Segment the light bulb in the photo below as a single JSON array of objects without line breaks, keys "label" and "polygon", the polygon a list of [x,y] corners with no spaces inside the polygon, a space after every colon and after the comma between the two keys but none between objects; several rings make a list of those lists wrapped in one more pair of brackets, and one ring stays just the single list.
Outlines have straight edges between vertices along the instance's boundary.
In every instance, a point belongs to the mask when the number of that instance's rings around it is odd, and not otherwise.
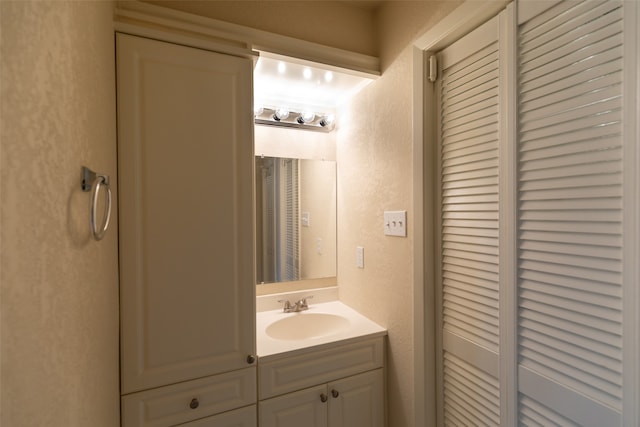
[{"label": "light bulb", "polygon": [[335,116],[332,114],[325,116],[319,121],[320,126],[324,127],[332,125],[335,121]]},{"label": "light bulb", "polygon": [[273,119],[277,121],[280,121],[288,118],[289,116],[289,112],[288,110],[283,108],[280,108],[276,110],[273,116]]},{"label": "light bulb", "polygon": [[312,71],[308,68],[304,68],[303,73],[304,78],[308,80],[309,79],[312,77]]},{"label": "light bulb", "polygon": [[281,60],[278,64],[278,71],[280,74],[284,74],[286,70],[286,64],[283,62]]},{"label": "light bulb", "polygon": [[315,118],[315,113],[314,113],[310,111],[305,111],[301,113],[301,115],[295,120],[300,124],[304,124],[312,122]]},{"label": "light bulb", "polygon": [[328,72],[325,72],[324,78],[327,83],[331,82],[333,79],[333,73],[330,71],[326,71]]}]

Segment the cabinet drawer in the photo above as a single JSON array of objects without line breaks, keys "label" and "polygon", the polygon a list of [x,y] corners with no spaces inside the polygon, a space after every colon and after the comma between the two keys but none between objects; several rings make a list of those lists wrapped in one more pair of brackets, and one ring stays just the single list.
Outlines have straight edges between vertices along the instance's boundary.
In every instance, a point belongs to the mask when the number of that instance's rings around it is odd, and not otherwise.
[{"label": "cabinet drawer", "polygon": [[265,362],[259,361],[259,398],[263,399],[271,397],[349,376],[362,372],[382,367],[384,362],[384,336],[372,339],[333,347],[275,359],[271,359]]},{"label": "cabinet drawer", "polygon": [[256,403],[256,376],[255,367],[245,369],[141,392],[133,393],[122,397],[122,427],[167,427],[202,418],[222,412]]},{"label": "cabinet drawer", "polygon": [[256,405],[246,407],[221,414],[180,425],[180,427],[257,427],[257,410]]}]

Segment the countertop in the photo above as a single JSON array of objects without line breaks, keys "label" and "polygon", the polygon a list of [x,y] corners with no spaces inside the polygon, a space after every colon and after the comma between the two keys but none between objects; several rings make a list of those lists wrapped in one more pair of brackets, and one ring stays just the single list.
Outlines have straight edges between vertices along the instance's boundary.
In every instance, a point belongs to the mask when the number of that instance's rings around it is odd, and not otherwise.
[{"label": "countertop", "polygon": [[[257,354],[262,358],[279,354],[320,346],[324,346],[333,343],[344,343],[361,338],[387,335],[387,331],[382,327],[340,301],[333,301],[309,305],[309,310],[292,313],[284,313],[282,309],[258,312],[256,318]],[[270,324],[287,317],[303,316],[309,313],[321,313],[337,315],[346,318],[349,322],[348,326],[338,331],[328,335],[297,340],[287,340],[275,339],[269,336],[266,331]]]}]

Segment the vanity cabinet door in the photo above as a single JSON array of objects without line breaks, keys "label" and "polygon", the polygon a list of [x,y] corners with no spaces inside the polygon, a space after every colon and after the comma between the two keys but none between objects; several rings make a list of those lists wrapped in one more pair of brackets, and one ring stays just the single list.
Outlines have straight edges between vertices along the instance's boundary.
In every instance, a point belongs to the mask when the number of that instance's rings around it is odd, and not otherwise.
[{"label": "vanity cabinet door", "polygon": [[117,34],[117,64],[120,276],[121,296],[121,355],[122,395],[248,367],[254,363],[255,337],[253,230],[253,179],[252,60],[123,34]]},{"label": "vanity cabinet door", "polygon": [[259,411],[260,427],[327,427],[327,409],[328,403],[327,386],[325,384],[265,400],[259,403]]},{"label": "vanity cabinet door", "polygon": [[385,427],[384,379],[382,368],[372,371],[335,381],[328,384],[329,406],[329,427]]},{"label": "vanity cabinet door", "polygon": [[203,419],[180,425],[180,427],[257,427],[257,413],[255,405],[239,409]]}]

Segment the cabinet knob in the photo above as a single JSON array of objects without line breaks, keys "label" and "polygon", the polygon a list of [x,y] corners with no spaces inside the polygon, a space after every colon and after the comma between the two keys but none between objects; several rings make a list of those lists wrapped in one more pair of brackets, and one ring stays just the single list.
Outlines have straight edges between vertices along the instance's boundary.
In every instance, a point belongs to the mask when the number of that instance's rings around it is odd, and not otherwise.
[{"label": "cabinet knob", "polygon": [[323,392],[320,396],[321,403],[322,402],[324,403],[327,402],[328,398],[329,397],[325,394]]},{"label": "cabinet knob", "polygon": [[253,355],[248,355],[246,359],[248,364],[252,364],[256,361],[256,357]]},{"label": "cabinet knob", "polygon": [[189,406],[191,409],[195,409],[199,407],[199,402],[197,398],[193,398],[190,403]]},{"label": "cabinet knob", "polygon": [[331,393],[332,397],[335,398],[339,397],[339,392],[337,390],[333,389],[332,388]]}]

